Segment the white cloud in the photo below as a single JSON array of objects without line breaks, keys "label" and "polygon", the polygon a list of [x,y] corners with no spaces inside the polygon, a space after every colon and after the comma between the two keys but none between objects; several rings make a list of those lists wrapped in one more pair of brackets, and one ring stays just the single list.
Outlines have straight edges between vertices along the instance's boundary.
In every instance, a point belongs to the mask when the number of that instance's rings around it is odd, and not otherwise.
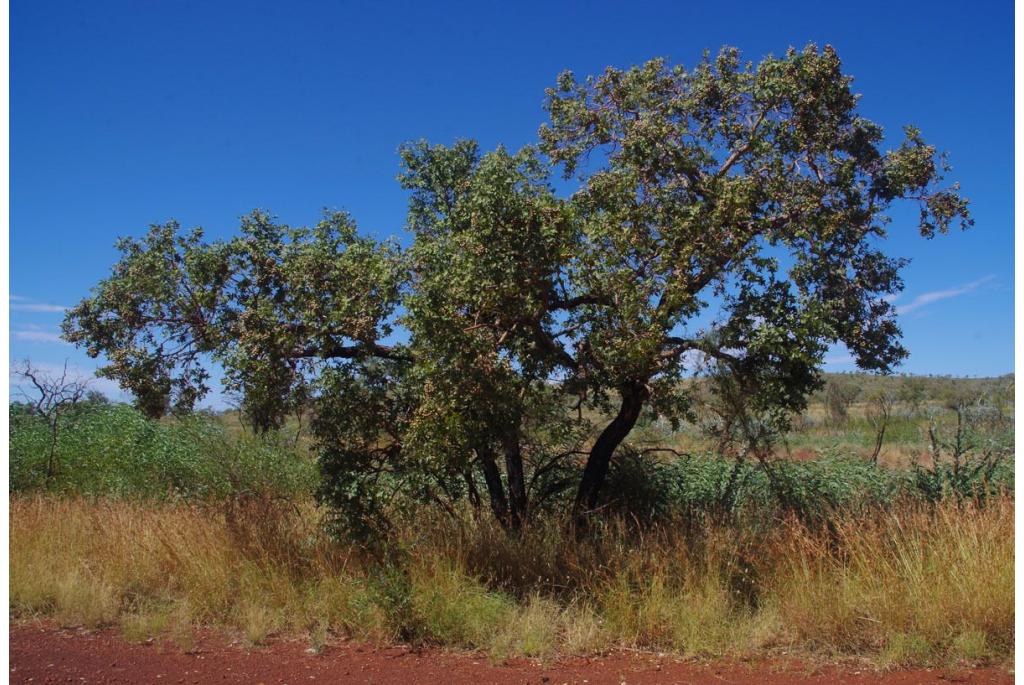
[{"label": "white cloud", "polygon": [[11,294],[10,296],[9,294],[9,300],[12,301],[20,301],[28,299],[24,297]]},{"label": "white cloud", "polygon": [[17,303],[9,305],[11,310],[30,312],[47,313],[63,313],[68,309],[66,306],[41,303]]},{"label": "white cloud", "polygon": [[31,330],[24,330],[12,331],[11,334],[16,340],[47,343],[69,344],[57,333],[35,329]]},{"label": "white cloud", "polygon": [[905,314],[932,303],[938,301],[955,297],[971,292],[975,290],[982,285],[994,279],[995,275],[990,275],[956,288],[928,292],[918,296],[908,304],[897,307],[897,314]]}]

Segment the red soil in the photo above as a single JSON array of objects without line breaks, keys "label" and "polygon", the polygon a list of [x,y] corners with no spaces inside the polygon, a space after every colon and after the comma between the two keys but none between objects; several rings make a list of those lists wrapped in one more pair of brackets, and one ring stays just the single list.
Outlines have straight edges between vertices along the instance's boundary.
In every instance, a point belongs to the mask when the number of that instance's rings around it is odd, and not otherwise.
[{"label": "red soil", "polygon": [[125,642],[115,630],[90,631],[59,630],[45,624],[10,625],[10,683],[243,683],[254,685],[317,683],[372,683],[376,685],[409,685],[420,683],[483,684],[604,684],[707,683],[740,685],[818,683],[853,684],[882,683],[888,685],[968,683],[974,684],[1013,683],[1013,677],[1003,669],[949,670],[943,669],[884,672],[848,666],[842,669],[805,667],[796,662],[754,662],[693,663],[647,655],[619,653],[593,659],[569,659],[543,664],[518,659],[505,664],[490,664],[485,657],[429,649],[375,648],[348,643],[330,646],[320,655],[308,653],[304,642],[278,641],[268,647],[246,650],[212,633],[200,635],[193,651],[187,654],[168,644],[137,645]]}]

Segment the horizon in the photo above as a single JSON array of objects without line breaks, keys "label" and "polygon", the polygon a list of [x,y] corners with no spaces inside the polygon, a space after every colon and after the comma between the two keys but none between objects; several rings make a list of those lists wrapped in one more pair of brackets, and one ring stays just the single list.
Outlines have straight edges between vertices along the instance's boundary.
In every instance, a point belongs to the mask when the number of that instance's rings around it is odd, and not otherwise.
[{"label": "horizon", "polygon": [[[751,61],[811,42],[834,45],[861,99],[860,113],[884,127],[891,142],[907,123],[919,127],[926,141],[949,153],[952,173],[971,202],[975,228],[925,241],[914,231],[914,206],[893,211],[886,252],[913,259],[903,273],[906,288],[895,301],[910,357],[896,372],[909,375],[995,378],[1014,373],[1013,292],[1013,6],[1007,2],[967,12],[954,5],[873,3],[852,15],[846,7],[750,6],[740,17],[718,8],[683,8],[664,2],[648,13],[613,5],[508,8],[467,4],[464,11],[440,12],[408,3],[392,16],[379,7],[242,4],[138,6],[128,2],[40,5],[18,0],[11,5],[11,185],[9,363],[27,357],[43,368],[65,363],[86,376],[100,363],[59,339],[61,314],[107,274],[118,256],[112,245],[118,236],[141,236],[150,224],[178,219],[184,227],[203,226],[212,240],[236,233],[239,216],[261,206],[292,226],[313,223],[325,206],[349,210],[362,232],[377,238],[402,235],[408,196],[397,182],[399,144],[424,137],[437,144],[473,137],[485,151],[502,143],[513,149],[533,141],[543,119],[542,94],[564,68],[583,76],[661,56],[688,66],[722,45],[734,45]],[[839,347],[826,356],[825,372],[855,371],[849,356]],[[113,399],[124,398],[108,380],[93,385]],[[225,408],[224,397],[213,395],[200,406]]]}]

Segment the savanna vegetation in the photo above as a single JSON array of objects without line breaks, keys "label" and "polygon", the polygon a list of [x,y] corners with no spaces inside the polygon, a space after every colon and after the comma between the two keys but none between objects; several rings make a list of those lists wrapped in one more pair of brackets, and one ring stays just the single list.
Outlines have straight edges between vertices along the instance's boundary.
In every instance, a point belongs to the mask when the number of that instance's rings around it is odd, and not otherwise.
[{"label": "savanna vegetation", "polygon": [[[862,655],[888,666],[955,659],[1008,661],[1013,647],[1013,377],[956,380],[891,375],[904,357],[891,297],[900,291],[903,260],[881,252],[891,205],[916,202],[925,239],[970,224],[967,202],[942,176],[946,160],[911,127],[896,147],[883,151],[883,131],[857,113],[858,98],[833,49],[810,47],[751,65],[729,48],[687,70],[659,61],[582,80],[564,72],[549,91],[537,146],[482,153],[474,142],[404,145],[400,181],[411,193],[405,243],[362,236],[349,216],[330,212],[314,227],[289,228],[260,210],[244,218],[237,237],[210,241],[171,222],[119,243],[121,258],[87,298],[67,313],[63,336],[106,362],[101,372],[134,395],[132,406],[33,380],[30,400],[11,404],[11,603],[17,615],[46,614],[70,624],[118,623],[131,640],[168,632],[187,647],[194,624],[237,628],[254,644],[280,632],[307,635],[316,647],[337,634],[484,649],[494,656],[584,653],[628,646],[703,655],[797,652],[827,656]],[[239,411],[216,414],[194,408],[210,389],[212,368],[219,368]],[[841,342],[866,374],[821,373],[827,350]],[[566,198],[556,193],[550,176],[560,171],[575,190]]]}]

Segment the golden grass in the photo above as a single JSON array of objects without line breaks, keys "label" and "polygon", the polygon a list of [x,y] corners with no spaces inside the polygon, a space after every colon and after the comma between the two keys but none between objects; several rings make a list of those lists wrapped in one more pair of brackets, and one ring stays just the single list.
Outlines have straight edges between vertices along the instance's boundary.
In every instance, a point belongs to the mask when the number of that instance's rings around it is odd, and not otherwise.
[{"label": "golden grass", "polygon": [[15,616],[46,615],[65,625],[119,625],[127,640],[143,641],[163,635],[189,650],[193,625],[220,625],[256,645],[277,634],[306,635],[316,650],[338,633],[373,642],[422,641],[487,651],[495,658],[595,652],[618,647],[665,650],[686,655],[754,655],[783,650],[828,656],[861,655],[887,666],[968,660],[1009,660],[1014,643],[1013,502],[1006,497],[981,508],[946,505],[933,509],[903,506],[890,513],[836,521],[831,531],[812,531],[794,522],[782,522],[761,532],[710,524],[696,536],[668,526],[639,536],[622,524],[612,525],[593,541],[579,545],[556,524],[538,525],[517,539],[504,536],[485,523],[425,521],[400,533],[386,562],[323,536],[314,507],[259,500],[221,509],[40,497],[12,497],[10,513],[10,602]]},{"label": "golden grass", "polygon": [[771,598],[775,609],[798,641],[819,641],[841,651],[856,651],[880,644],[904,654],[947,652],[968,659],[981,656],[978,644],[990,645],[998,654],[1010,654],[1013,644],[1014,598],[1012,504],[1006,499],[981,510],[951,506],[907,512],[874,521],[843,522],[838,528],[837,544],[842,554],[828,554],[817,540],[798,536],[777,575]]}]

